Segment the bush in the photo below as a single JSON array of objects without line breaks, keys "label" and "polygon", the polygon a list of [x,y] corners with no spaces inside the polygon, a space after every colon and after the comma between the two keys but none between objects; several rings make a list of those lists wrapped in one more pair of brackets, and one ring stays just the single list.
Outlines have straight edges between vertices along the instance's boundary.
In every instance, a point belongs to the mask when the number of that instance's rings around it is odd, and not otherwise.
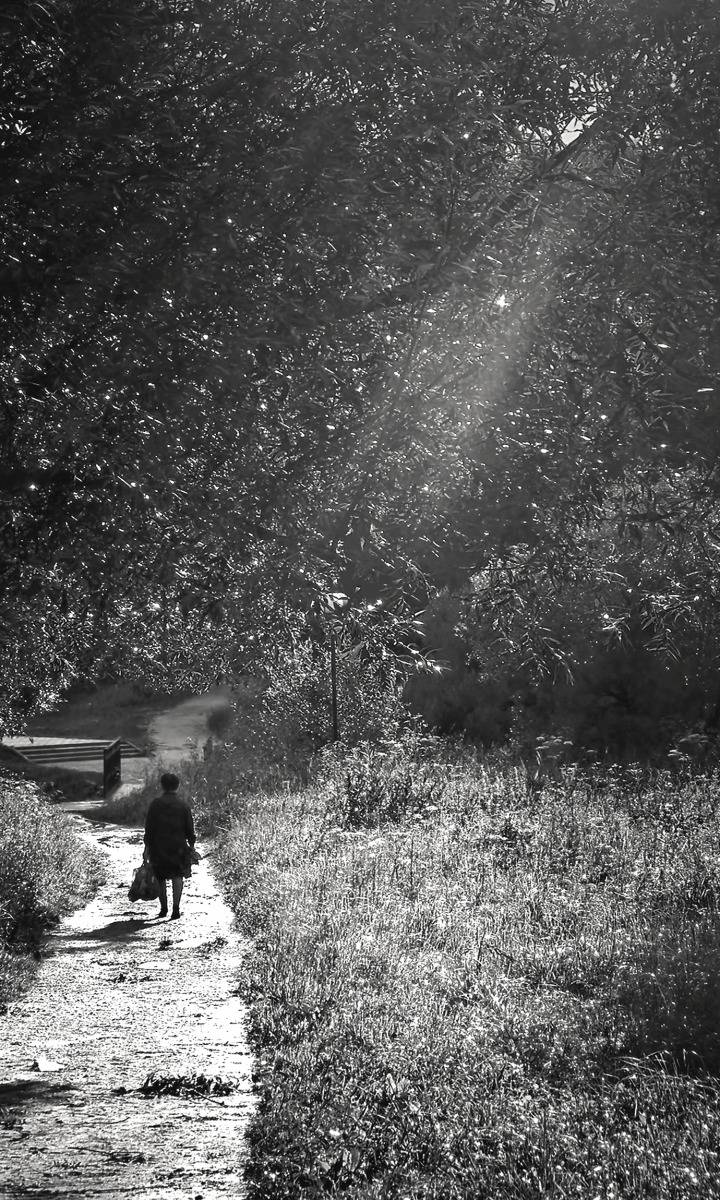
[{"label": "bush", "polygon": [[656,931],[635,962],[628,967],[618,998],[627,1010],[629,1023],[628,1044],[634,1054],[644,1057],[655,1054],[665,1059],[671,1069],[698,1075],[708,1072],[720,1079],[720,990],[717,983],[720,970],[720,928],[717,897],[712,901],[712,912],[698,919],[694,914],[672,913],[669,921]]},{"label": "bush", "polygon": [[27,965],[20,956],[38,953],[44,933],[66,913],[86,902],[102,881],[103,871],[101,859],[89,845],[77,837],[71,822],[64,813],[51,807],[33,784],[0,775],[0,947],[3,953],[0,961],[0,1004],[4,1004],[13,990],[27,974]]},{"label": "bush", "polygon": [[[287,777],[307,778],[308,763],[317,752],[332,741],[331,685],[328,654],[323,648],[308,644],[281,658],[267,673],[264,690],[240,708],[232,739],[254,769],[264,770],[270,761]],[[340,741],[344,747],[352,747],[364,740],[386,742],[396,737],[406,715],[397,687],[383,681],[374,669],[350,655],[338,653],[337,677],[338,720]]]},{"label": "bush", "polygon": [[461,735],[477,746],[486,747],[506,742],[513,726],[513,698],[508,686],[480,678],[477,671],[465,666],[456,666],[437,676],[419,675],[410,679],[405,688],[405,698],[411,711],[419,715],[432,730],[442,736]]},{"label": "bush", "polygon": [[437,767],[423,757],[430,743],[417,737],[407,736],[386,747],[364,742],[339,756],[329,756],[320,772],[327,785],[329,820],[347,828],[369,828],[421,816],[428,816],[437,809],[445,788],[445,781]]},{"label": "bush", "polygon": [[421,717],[427,726],[441,736],[461,736],[477,746],[486,748],[507,741],[513,722],[513,701],[517,683],[509,675],[505,678],[484,677],[478,666],[476,651],[464,620],[462,603],[446,593],[441,593],[433,599],[424,616],[425,640],[433,655],[444,668],[440,674],[417,674],[408,678],[404,691],[404,699],[413,713]]},{"label": "bush", "polygon": [[162,792],[160,780],[163,773],[170,769],[180,777],[180,794],[190,802],[198,835],[207,836],[225,828],[243,811],[243,797],[274,780],[279,786],[282,782],[282,772],[271,765],[260,775],[248,760],[244,750],[230,743],[215,747],[207,758],[194,755],[187,758],[180,764],[174,763],[170,766],[156,760],[139,788],[109,798],[95,809],[92,817],[132,826],[143,826],[151,800]]}]

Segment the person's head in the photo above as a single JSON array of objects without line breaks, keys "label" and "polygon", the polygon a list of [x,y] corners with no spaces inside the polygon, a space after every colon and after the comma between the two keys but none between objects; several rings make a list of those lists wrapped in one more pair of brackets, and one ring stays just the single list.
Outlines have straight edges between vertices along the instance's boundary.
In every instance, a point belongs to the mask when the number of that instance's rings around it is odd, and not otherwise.
[{"label": "person's head", "polygon": [[178,790],[180,782],[178,776],[170,772],[166,772],[161,776],[160,781],[161,786],[164,792],[174,792]]}]

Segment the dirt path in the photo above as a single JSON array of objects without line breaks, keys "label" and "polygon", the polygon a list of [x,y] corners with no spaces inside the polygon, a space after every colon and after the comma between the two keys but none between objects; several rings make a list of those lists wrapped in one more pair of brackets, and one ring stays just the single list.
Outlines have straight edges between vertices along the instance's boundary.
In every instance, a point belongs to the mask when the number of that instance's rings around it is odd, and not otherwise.
[{"label": "dirt path", "polygon": [[[76,815],[82,836],[95,840],[108,855],[108,881],[91,904],[65,921],[49,939],[46,957],[32,990],[0,1019],[0,1193],[1,1197],[134,1198],[141,1200],[204,1200],[243,1195],[244,1130],[252,1108],[251,1059],[245,1039],[245,1008],[236,994],[245,946],[211,876],[212,846],[199,843],[204,858],[185,890],[180,921],[157,920],[157,905],[131,904],[127,899],[128,884],[142,853],[142,830],[89,822]],[[161,1081],[161,1094],[146,1096],[139,1090],[151,1074]],[[195,1084],[196,1090],[181,1091],[182,1082]]]}]

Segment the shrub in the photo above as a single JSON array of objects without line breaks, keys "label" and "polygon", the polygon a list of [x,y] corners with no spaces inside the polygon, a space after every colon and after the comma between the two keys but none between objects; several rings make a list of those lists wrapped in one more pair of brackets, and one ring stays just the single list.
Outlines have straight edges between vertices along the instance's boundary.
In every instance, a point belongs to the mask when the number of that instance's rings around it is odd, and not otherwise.
[{"label": "shrub", "polygon": [[328,814],[330,820],[349,828],[367,828],[430,814],[437,809],[446,784],[441,773],[431,761],[423,761],[422,739],[407,737],[385,747],[363,742],[334,760],[334,770],[328,770],[327,762],[323,773],[328,786]]},{"label": "shrub", "polygon": [[228,699],[226,703],[211,710],[208,714],[206,720],[206,724],[210,734],[220,739],[225,737],[232,727],[234,719],[234,710],[232,702]]},{"label": "shrub", "polygon": [[[286,775],[307,778],[307,766],[313,755],[332,741],[331,687],[328,654],[323,648],[308,644],[281,658],[267,673],[265,689],[240,708],[232,738],[238,748],[255,769],[265,770],[270,761]],[[406,715],[397,687],[383,681],[375,670],[352,656],[339,653],[337,676],[338,719],[340,739],[344,747],[351,747],[365,740],[385,742],[396,736]]]},{"label": "shrub", "polygon": [[513,700],[509,686],[480,678],[478,672],[466,666],[455,666],[440,675],[420,675],[410,678],[405,689],[405,698],[411,710],[422,717],[431,729],[441,735],[462,735],[477,746],[485,747],[506,742],[513,726]]},{"label": "shrub", "polygon": [[720,921],[716,899],[709,914],[694,919],[687,913],[670,913],[658,930],[654,928],[647,944],[627,968],[618,993],[619,1002],[627,1008],[629,1022],[628,1045],[634,1054],[645,1056],[654,1054],[665,1058],[672,1069],[695,1074],[709,1073],[720,1078],[720,990],[717,983],[720,970]]},{"label": "shrub", "polygon": [[47,804],[33,784],[0,775],[0,948],[3,953],[0,962],[0,1003],[5,1003],[10,993],[27,974],[27,966],[19,956],[38,952],[43,934],[65,914],[85,902],[100,883],[103,873],[101,860],[94,850],[77,836],[67,815]]},{"label": "shrub", "polygon": [[216,747],[208,757],[189,756],[181,764],[173,763],[170,767],[158,759],[146,773],[143,783],[136,789],[111,796],[95,809],[94,817],[132,826],[143,826],[152,798],[161,793],[160,777],[169,768],[180,777],[180,794],[188,800],[192,808],[197,832],[201,836],[211,834],[223,829],[242,812],[244,796],[261,787],[266,787],[271,779],[281,785],[282,773],[278,768],[268,767],[261,777],[247,758],[244,749],[229,743]]}]

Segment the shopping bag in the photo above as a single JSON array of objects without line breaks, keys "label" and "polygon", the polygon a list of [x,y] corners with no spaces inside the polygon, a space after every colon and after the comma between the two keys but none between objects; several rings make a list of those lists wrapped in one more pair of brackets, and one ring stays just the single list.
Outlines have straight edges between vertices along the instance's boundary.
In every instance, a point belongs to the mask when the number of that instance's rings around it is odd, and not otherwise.
[{"label": "shopping bag", "polygon": [[158,899],[160,895],[160,888],[156,877],[149,863],[144,862],[134,872],[133,879],[128,892],[128,899],[133,902],[139,900],[148,902]]}]

